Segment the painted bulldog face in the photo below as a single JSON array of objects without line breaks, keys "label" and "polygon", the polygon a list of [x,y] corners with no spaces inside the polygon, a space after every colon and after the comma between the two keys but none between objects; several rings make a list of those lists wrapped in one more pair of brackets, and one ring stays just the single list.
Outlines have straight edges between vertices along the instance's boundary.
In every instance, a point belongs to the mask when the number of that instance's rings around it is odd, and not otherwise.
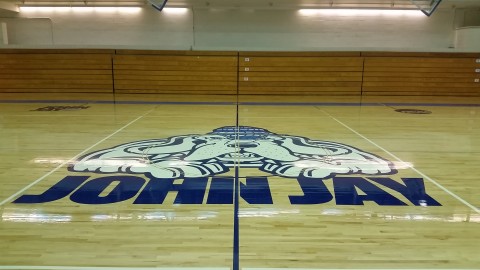
[{"label": "painted bulldog face", "polygon": [[164,178],[211,176],[227,172],[231,167],[257,168],[262,171],[276,175],[295,178],[301,176],[309,178],[329,178],[339,174],[366,174],[370,175],[391,174],[396,172],[390,162],[372,154],[347,145],[334,142],[320,141],[297,136],[276,134],[261,128],[241,126],[237,127],[230,126],[219,128],[208,134],[181,135],[167,138],[137,141],[94,152],[81,157],[69,167],[70,171],[105,173],[125,173],[144,174],[149,177]]}]

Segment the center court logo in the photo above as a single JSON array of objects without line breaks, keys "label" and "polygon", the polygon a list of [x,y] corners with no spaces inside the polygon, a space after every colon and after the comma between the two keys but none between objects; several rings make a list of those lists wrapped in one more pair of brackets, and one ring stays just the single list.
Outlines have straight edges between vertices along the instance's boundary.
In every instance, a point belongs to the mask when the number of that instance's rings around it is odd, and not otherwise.
[{"label": "center court logo", "polygon": [[[389,178],[371,176],[390,175],[398,173],[391,162],[375,155],[347,145],[334,142],[315,140],[303,137],[273,133],[265,129],[245,126],[228,126],[218,128],[207,134],[195,134],[175,136],[164,139],[141,140],[90,153],[79,158],[68,167],[71,172],[114,175],[88,180],[88,176],[68,176],[41,195],[24,195],[13,203],[39,203],[57,200],[71,194],[70,199],[75,202],[89,204],[100,204],[118,202],[133,198],[139,193],[134,204],[162,204],[168,192],[174,191],[178,192],[174,203],[198,204],[203,202],[207,185],[210,182],[207,204],[232,203],[234,188],[234,178],[221,176],[236,166],[243,168],[255,168],[263,172],[284,178],[293,178],[297,180],[304,194],[303,196],[289,196],[291,204],[315,204],[329,202],[334,198],[323,182],[332,179],[336,204],[361,204],[365,201],[370,200],[382,205],[407,205],[377,185],[384,186],[401,194],[415,205],[441,205],[425,193],[423,178],[402,178],[403,184]],[[240,184],[240,196],[249,203],[272,204],[273,200],[270,192],[268,177],[245,177],[245,184]],[[104,190],[113,183],[117,184],[108,195],[100,195]],[[182,184],[173,183],[177,179],[183,179]],[[362,190],[365,195],[358,194],[357,189]],[[357,177],[358,175],[370,176],[368,178]]]},{"label": "center court logo", "polygon": [[370,175],[391,174],[396,172],[390,162],[379,157],[347,145],[332,142],[311,140],[307,138],[296,136],[275,134],[260,128],[240,126],[237,131],[237,127],[224,127],[216,129],[212,132],[204,135],[184,135],[162,139],[138,141],[91,153],[82,157],[68,169],[77,172],[112,173],[144,174],[149,177],[166,178],[212,176],[225,173],[235,166],[257,168],[261,171],[284,177],[330,178],[339,174],[366,174]]}]

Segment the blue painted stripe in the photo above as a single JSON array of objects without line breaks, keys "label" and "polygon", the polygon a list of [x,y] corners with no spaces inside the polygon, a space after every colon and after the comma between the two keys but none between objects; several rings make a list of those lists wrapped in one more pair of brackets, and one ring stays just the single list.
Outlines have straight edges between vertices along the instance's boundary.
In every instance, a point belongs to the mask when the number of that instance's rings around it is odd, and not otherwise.
[{"label": "blue painted stripe", "polygon": [[478,104],[466,104],[458,103],[460,104],[450,103],[411,103],[407,102],[403,103],[353,103],[346,102],[344,103],[336,102],[305,103],[285,102],[287,103],[279,102],[274,103],[270,102],[240,102],[240,105],[259,106],[354,106],[352,107],[359,106],[416,106],[439,107],[480,107],[480,103]]},{"label": "blue painted stripe", "polygon": [[35,103],[77,103],[90,103],[93,101],[83,100],[0,100],[0,103],[11,103],[15,104],[20,103],[28,103],[26,104]]},{"label": "blue painted stripe", "polygon": [[382,103],[382,105],[391,106],[417,106],[436,107],[480,107],[480,104],[454,104],[444,103],[446,104],[440,103]]},{"label": "blue painted stripe", "polygon": [[[233,261],[232,270],[240,270],[239,247],[239,191],[239,164],[235,164],[234,192],[234,221],[233,250]],[[238,131],[239,125],[239,105],[237,101],[236,110],[236,128]],[[236,132],[236,141],[239,142],[239,132]]]},{"label": "blue painted stripe", "polygon": [[234,224],[233,251],[233,263],[232,270],[238,270],[240,269],[239,262],[239,252],[240,254],[239,247],[239,176],[239,166],[235,166],[235,177],[234,186],[235,184],[234,193]]},{"label": "blue painted stripe", "polygon": [[[141,104],[149,105],[147,104],[158,105],[234,105],[237,103],[233,102],[165,102],[153,101],[149,102],[141,101],[116,101],[115,104],[138,104],[143,105]],[[98,103],[102,103],[100,102],[95,102]]]},{"label": "blue painted stripe", "polygon": [[348,103],[330,102],[319,102],[321,103],[313,102],[297,102],[299,103],[293,102],[240,102],[240,105],[259,106],[381,106],[381,104],[377,103]]},{"label": "blue painted stripe", "polygon": [[[400,103],[372,103],[350,102],[275,102],[239,102],[238,105],[259,106],[354,106],[413,106],[436,107],[480,107],[480,103],[476,104],[472,103],[413,103],[408,102]],[[92,104],[122,104],[153,105],[236,105],[236,102],[179,102],[157,101],[114,101],[92,100],[0,100],[0,103],[23,104],[43,103],[58,104],[72,103],[77,104],[83,104],[87,103]]]},{"label": "blue painted stripe", "polygon": [[75,104],[79,103],[84,104],[84,103],[95,104],[127,104],[150,105],[235,105],[235,102],[172,102],[150,101],[113,101],[91,100],[0,100],[0,103],[10,103],[14,104],[19,103],[23,104],[24,103],[28,104],[35,103],[51,103],[56,104],[71,103],[75,103]]}]

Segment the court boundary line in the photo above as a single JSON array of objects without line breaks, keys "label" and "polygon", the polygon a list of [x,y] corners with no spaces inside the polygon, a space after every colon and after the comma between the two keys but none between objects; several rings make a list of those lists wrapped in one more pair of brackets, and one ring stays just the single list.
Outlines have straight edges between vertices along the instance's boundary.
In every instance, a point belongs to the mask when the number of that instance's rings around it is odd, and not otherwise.
[{"label": "court boundary line", "polygon": [[412,169],[412,170],[432,183],[436,186],[468,207],[480,215],[480,209],[479,209],[462,198],[451,191],[444,187],[436,181],[431,178],[408,163],[405,162],[401,159],[392,153],[355,130],[334,117],[326,111],[321,110],[331,118],[346,128],[360,137],[364,139],[373,145],[377,147],[398,161],[407,164],[408,168]]},{"label": "court boundary line", "polygon": [[398,102],[394,103],[386,102],[367,102],[365,103],[361,101],[357,102],[246,102],[222,101],[216,102],[200,101],[196,102],[194,101],[190,102],[168,101],[124,101],[92,100],[0,100],[0,103],[13,104],[24,104],[47,103],[59,104],[64,103],[70,103],[79,104],[83,103],[94,104],[127,104],[134,105],[132,104],[143,105],[235,105],[238,103],[239,105],[256,106],[386,106],[414,106],[437,107],[480,107],[480,103],[424,103]]},{"label": "court boundary line", "polygon": [[[245,268],[242,268],[242,270],[368,270],[372,268],[318,268],[264,268],[249,267]],[[374,270],[438,270],[476,270],[480,268],[427,268],[429,269],[423,268],[425,269],[419,268],[390,268],[392,269],[386,268],[374,268]]]},{"label": "court boundary line", "polygon": [[62,167],[78,158],[78,157],[87,152],[98,145],[112,137],[123,130],[127,127],[139,120],[154,110],[156,108],[153,108],[148,111],[115,131],[111,134],[97,142],[71,158],[69,160],[65,161],[44,175],[37,179],[33,182],[23,188],[7,198],[0,202],[0,206],[2,206],[13,199],[32,187],[40,182],[44,179],[52,174]]},{"label": "court boundary line", "polygon": [[[101,267],[67,266],[0,266],[0,270],[208,270],[230,270],[230,267],[105,267],[99,266]],[[240,270],[366,270],[361,268],[296,268],[283,268],[245,267]],[[428,270],[476,270],[480,268],[433,268]],[[384,268],[375,270],[425,270],[427,269],[415,268],[407,268],[403,269],[395,268]]]},{"label": "court boundary line", "polygon": [[1,266],[0,264],[0,269],[5,270],[208,270],[231,270],[227,267],[101,267],[67,266]]}]

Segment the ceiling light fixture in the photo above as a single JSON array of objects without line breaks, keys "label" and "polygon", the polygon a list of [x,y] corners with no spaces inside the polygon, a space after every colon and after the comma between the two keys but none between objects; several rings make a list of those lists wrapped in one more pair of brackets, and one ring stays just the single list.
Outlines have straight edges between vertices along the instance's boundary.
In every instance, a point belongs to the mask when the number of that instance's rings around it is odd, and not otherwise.
[{"label": "ceiling light fixture", "polygon": [[184,14],[188,12],[188,8],[172,7],[170,8],[165,8],[162,10],[166,13],[173,14]]},{"label": "ceiling light fixture", "polygon": [[379,17],[383,16],[388,17],[403,17],[401,16],[410,17],[422,17],[424,16],[422,12],[418,10],[412,9],[345,9],[329,8],[324,9],[302,9],[298,10],[298,13],[303,16],[333,16],[356,17],[358,16],[363,17]]},{"label": "ceiling light fixture", "polygon": [[141,7],[119,7],[97,6],[93,7],[89,6],[19,6],[20,12],[50,12],[66,13],[70,12],[93,13],[123,13],[132,14],[141,12]]}]

